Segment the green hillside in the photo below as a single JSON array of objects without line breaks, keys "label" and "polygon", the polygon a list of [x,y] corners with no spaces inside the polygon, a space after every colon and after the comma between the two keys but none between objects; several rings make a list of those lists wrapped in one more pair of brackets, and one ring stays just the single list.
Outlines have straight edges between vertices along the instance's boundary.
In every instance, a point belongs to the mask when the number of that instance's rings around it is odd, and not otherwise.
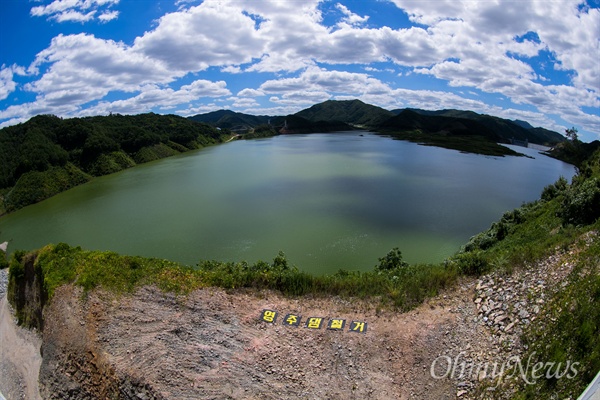
[{"label": "green hillside", "polygon": [[292,133],[328,132],[338,130],[345,130],[351,127],[374,130],[401,139],[464,151],[492,155],[514,155],[518,153],[496,144],[501,143],[509,144],[514,140],[552,146],[566,140],[563,135],[543,128],[534,128],[527,121],[509,120],[468,111],[451,109],[435,111],[412,109],[400,109],[391,111],[356,100],[329,100],[300,111],[293,115],[272,117],[251,115],[224,110],[189,117],[196,121],[204,122],[223,129],[234,129],[239,133],[249,132],[250,137],[256,137],[251,130],[260,125],[270,124],[277,131],[281,131],[287,120],[287,125],[283,132]]},{"label": "green hillside", "polygon": [[89,180],[94,176],[106,175],[138,164],[166,157],[221,141],[221,132],[210,126],[173,115],[164,116],[151,113],[131,116],[116,115],[65,119],[50,115],[37,116],[24,123],[0,129],[0,213],[15,210],[40,201]]},{"label": "green hillside", "polygon": [[429,116],[410,110],[404,110],[399,114],[389,119],[378,128],[379,132],[387,134],[397,139],[414,141],[414,142],[467,152],[494,156],[519,155],[517,152],[497,143],[507,143],[508,141],[497,133],[475,120],[470,119],[442,116]]},{"label": "green hillside", "polygon": [[340,121],[357,127],[372,128],[376,127],[394,115],[391,112],[379,107],[367,104],[359,100],[339,101],[330,100],[312,106],[295,114],[295,115],[314,122],[319,121]]},{"label": "green hillside", "polygon": [[[448,117],[460,119],[476,121],[487,129],[487,131],[500,138],[500,142],[508,143],[512,138],[522,141],[527,141],[541,145],[552,146],[565,140],[564,136],[556,132],[541,128],[535,128],[525,121],[513,121],[488,115],[480,114],[470,111],[457,110],[451,109],[447,110],[431,111],[415,109],[407,109],[409,110],[428,117]],[[405,110],[393,110],[394,114],[399,114]]]},{"label": "green hillside", "polygon": [[302,117],[297,114],[293,115],[289,115],[283,118],[283,125],[280,129],[280,133],[307,133],[330,132],[352,130],[353,127],[344,122],[337,120],[329,120],[331,121],[321,120],[313,121]]},{"label": "green hillside", "polygon": [[267,124],[272,117],[266,116],[257,116],[235,112],[228,110],[221,110],[203,114],[199,114],[188,118],[197,122],[203,122],[222,129],[239,130],[247,130],[263,124]]}]

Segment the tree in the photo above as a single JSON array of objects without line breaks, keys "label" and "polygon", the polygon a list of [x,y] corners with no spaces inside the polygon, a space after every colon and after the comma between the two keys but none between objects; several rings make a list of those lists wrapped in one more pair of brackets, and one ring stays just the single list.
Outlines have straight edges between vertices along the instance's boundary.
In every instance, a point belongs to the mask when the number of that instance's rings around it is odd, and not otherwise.
[{"label": "tree", "polygon": [[566,137],[573,142],[578,142],[578,132],[576,128],[574,127],[573,127],[569,129],[566,129]]},{"label": "tree", "polygon": [[375,271],[394,271],[399,269],[408,267],[408,263],[404,262],[401,251],[396,247],[387,253],[387,255],[378,259],[380,264],[375,266]]}]

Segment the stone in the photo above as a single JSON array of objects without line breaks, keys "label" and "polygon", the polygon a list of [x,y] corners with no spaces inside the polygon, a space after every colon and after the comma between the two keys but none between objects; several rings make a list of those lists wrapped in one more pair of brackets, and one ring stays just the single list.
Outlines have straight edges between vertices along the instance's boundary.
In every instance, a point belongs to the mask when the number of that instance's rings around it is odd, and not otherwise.
[{"label": "stone", "polygon": [[505,327],[504,331],[506,332],[510,332],[514,326],[516,322],[517,321],[514,321],[510,323]]}]

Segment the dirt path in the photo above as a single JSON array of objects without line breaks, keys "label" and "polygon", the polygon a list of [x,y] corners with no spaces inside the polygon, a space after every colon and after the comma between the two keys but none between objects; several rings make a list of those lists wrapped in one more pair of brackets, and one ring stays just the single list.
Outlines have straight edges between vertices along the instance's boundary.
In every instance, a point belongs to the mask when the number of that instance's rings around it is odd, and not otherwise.
[{"label": "dirt path", "polygon": [[38,375],[41,362],[40,350],[41,339],[34,333],[17,326],[9,309],[5,294],[0,301],[0,390],[7,400],[18,399],[36,400],[40,398],[38,386]]}]

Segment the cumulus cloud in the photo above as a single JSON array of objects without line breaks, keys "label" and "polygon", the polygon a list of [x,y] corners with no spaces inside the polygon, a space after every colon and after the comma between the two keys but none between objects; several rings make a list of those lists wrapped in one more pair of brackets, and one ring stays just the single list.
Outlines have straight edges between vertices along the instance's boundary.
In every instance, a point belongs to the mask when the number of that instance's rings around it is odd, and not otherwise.
[{"label": "cumulus cloud", "polygon": [[384,93],[390,90],[388,86],[380,81],[371,77],[367,74],[346,72],[348,71],[327,70],[319,67],[309,67],[296,78],[286,78],[266,81],[261,85],[259,89],[268,94],[303,92],[312,92],[317,91],[330,93],[334,94],[339,93],[358,95],[367,93],[372,94]]},{"label": "cumulus cloud", "polygon": [[104,101],[100,102],[95,106],[83,110],[79,115],[85,115],[106,114],[112,112],[127,114],[147,112],[155,108],[159,108],[164,110],[173,108],[181,104],[188,103],[204,97],[212,98],[231,95],[231,93],[226,87],[226,83],[223,81],[214,82],[205,80],[196,80],[190,84],[182,86],[178,91],[168,87],[163,88],[155,85],[149,85],[142,87],[140,93],[133,97],[123,100],[119,100],[110,102]]},{"label": "cumulus cloud", "polygon": [[5,67],[3,64],[0,70],[0,100],[4,100],[8,97],[10,93],[14,92],[16,88],[16,82],[13,81],[14,71],[12,67]]},{"label": "cumulus cloud", "polygon": [[240,97],[255,97],[264,96],[265,94],[263,91],[249,88],[246,88],[238,92],[237,96]]},{"label": "cumulus cloud", "polygon": [[132,50],[155,60],[159,60],[173,70],[184,72],[205,70],[210,66],[228,66],[251,62],[254,57],[261,57],[264,41],[258,34],[254,26],[255,22],[249,16],[242,13],[240,9],[230,5],[226,2],[206,1],[200,5],[173,13],[167,14],[160,18],[157,28],[136,39]]},{"label": "cumulus cloud", "polygon": [[143,85],[170,82],[173,78],[173,72],[164,64],[133,51],[121,42],[99,39],[91,35],[83,34],[65,36],[61,35],[54,38],[50,46],[38,54],[34,63],[29,67],[33,72],[48,63],[50,66],[40,79],[27,85],[26,89],[35,92],[56,104],[73,101],[75,95],[80,104],[103,97],[112,90],[130,92],[138,90]]},{"label": "cumulus cloud", "polygon": [[352,26],[355,25],[360,25],[366,22],[369,18],[369,16],[362,17],[352,12],[344,5],[340,3],[336,3],[336,8],[341,11],[344,16],[343,20],[338,25],[347,24]]},{"label": "cumulus cloud", "polygon": [[[558,113],[565,119],[584,122],[582,107],[597,107],[600,93],[600,64],[598,60],[600,52],[600,10],[581,7],[581,1],[576,0],[515,2],[479,2],[442,0],[434,2],[418,2],[410,0],[392,0],[396,5],[407,13],[413,21],[427,26],[431,41],[441,54],[449,58],[427,67],[420,67],[415,70],[446,81],[452,86],[476,87],[484,92],[502,94],[515,103],[534,106],[543,113],[554,114]],[[554,56],[552,68],[571,72],[571,85],[544,85],[547,79],[538,75],[527,60],[538,55],[542,50]],[[587,116],[584,127],[594,129],[595,116]],[[524,39],[529,34],[534,38]]]},{"label": "cumulus cloud", "polygon": [[118,18],[119,14],[119,11],[109,11],[101,14],[98,18],[101,22],[105,23],[113,20]]},{"label": "cumulus cloud", "polygon": [[37,6],[30,9],[30,15],[38,17],[44,17],[60,22],[86,22],[93,20],[98,11],[103,10],[98,19],[102,22],[107,22],[118,17],[118,12],[114,11],[109,11],[111,7],[119,3],[120,0],[55,0],[48,4],[43,6]]}]

